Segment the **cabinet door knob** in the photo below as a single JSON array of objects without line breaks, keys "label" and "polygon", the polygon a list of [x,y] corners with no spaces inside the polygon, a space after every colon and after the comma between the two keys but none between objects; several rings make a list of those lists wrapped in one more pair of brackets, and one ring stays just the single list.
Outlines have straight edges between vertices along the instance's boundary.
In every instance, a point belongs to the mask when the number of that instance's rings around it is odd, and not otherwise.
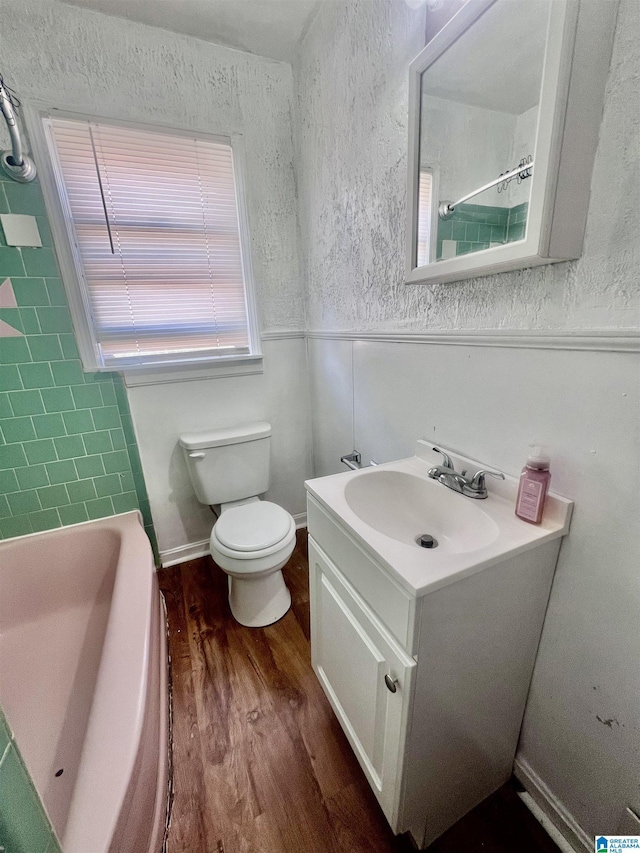
[{"label": "cabinet door knob", "polygon": [[397,692],[398,679],[393,679],[387,674],[385,674],[384,678],[386,686],[390,692],[395,693]]}]

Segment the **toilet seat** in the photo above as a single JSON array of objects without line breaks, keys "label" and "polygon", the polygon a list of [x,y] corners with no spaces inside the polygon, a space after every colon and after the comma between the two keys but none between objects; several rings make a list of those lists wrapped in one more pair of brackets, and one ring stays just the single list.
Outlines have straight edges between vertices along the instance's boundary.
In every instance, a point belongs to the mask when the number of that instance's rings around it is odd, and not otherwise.
[{"label": "toilet seat", "polygon": [[[296,534],[295,522],[292,516],[284,509],[268,502],[255,502],[224,511],[211,531],[210,548],[214,560],[228,573],[236,575],[254,575],[272,571],[289,558],[295,544]],[[266,503],[274,509],[267,509],[262,518],[275,518],[277,523],[268,533],[263,530],[263,543],[271,540],[273,544],[257,548],[259,538],[248,526],[251,520],[257,516],[255,511],[262,503]],[[252,543],[255,550],[241,550],[230,547],[222,542],[218,534],[220,525],[224,518],[232,514],[233,525],[222,525],[223,538],[243,544]],[[279,535],[284,529],[284,535],[274,542],[275,534]]]},{"label": "toilet seat", "polygon": [[244,505],[234,507],[223,512],[215,525],[216,536],[218,543],[233,552],[249,552],[253,555],[259,551],[263,551],[281,542],[289,534],[292,518],[289,513],[277,504],[267,501],[255,501]]}]

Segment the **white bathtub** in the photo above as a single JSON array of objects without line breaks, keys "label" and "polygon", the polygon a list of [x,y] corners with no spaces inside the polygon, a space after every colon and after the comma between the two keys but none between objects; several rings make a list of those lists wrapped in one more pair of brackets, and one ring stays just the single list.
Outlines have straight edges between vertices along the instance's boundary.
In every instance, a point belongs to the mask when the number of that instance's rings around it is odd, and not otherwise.
[{"label": "white bathtub", "polygon": [[65,853],[158,853],[162,848],[166,815],[168,780],[168,698],[165,618],[150,546],[137,511],[117,516],[0,542],[0,702]]}]

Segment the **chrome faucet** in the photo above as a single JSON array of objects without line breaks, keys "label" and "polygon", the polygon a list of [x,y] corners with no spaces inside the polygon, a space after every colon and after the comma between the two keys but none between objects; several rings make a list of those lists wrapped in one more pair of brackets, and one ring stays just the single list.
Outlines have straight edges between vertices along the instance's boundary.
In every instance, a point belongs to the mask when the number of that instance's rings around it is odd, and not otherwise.
[{"label": "chrome faucet", "polygon": [[443,456],[443,463],[431,468],[428,472],[429,477],[436,480],[451,489],[465,496],[477,499],[486,499],[488,495],[485,479],[486,475],[505,480],[504,474],[497,472],[485,470],[479,470],[470,478],[466,477],[468,471],[456,472],[451,459],[448,454],[436,447],[431,448]]}]

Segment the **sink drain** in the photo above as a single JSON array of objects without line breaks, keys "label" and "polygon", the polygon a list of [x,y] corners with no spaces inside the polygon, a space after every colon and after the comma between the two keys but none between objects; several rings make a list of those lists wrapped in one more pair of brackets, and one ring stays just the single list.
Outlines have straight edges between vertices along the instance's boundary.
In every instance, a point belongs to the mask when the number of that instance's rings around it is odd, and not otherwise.
[{"label": "sink drain", "polygon": [[438,547],[438,542],[432,535],[428,534],[423,534],[416,537],[416,542],[420,547],[428,549],[432,549]]}]

